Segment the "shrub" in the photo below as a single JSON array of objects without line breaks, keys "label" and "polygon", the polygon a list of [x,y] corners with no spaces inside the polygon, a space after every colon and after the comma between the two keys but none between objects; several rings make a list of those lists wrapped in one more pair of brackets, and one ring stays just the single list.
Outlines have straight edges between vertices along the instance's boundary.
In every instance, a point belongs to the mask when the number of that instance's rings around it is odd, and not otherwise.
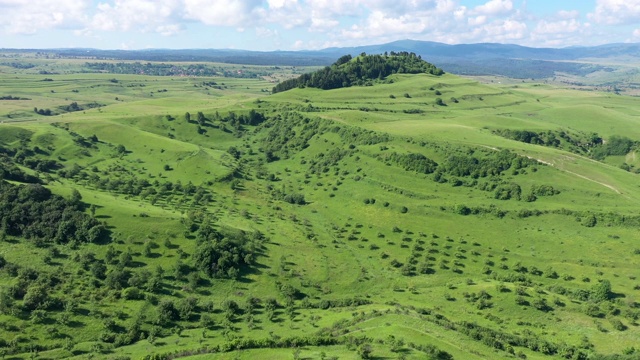
[{"label": "shrub", "polygon": [[613,328],[619,331],[623,331],[627,329],[627,328],[620,320],[616,318],[613,318],[609,320],[609,321]]}]

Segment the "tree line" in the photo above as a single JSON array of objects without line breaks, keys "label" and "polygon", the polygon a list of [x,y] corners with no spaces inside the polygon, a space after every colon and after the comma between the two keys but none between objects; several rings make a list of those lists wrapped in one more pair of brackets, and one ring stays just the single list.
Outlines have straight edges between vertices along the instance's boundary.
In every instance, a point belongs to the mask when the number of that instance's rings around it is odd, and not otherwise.
[{"label": "tree line", "polygon": [[163,63],[142,63],[138,62],[132,63],[118,62],[120,63],[94,62],[86,62],[85,67],[93,72],[102,72],[116,74],[133,74],[155,76],[219,76],[239,78],[253,78],[269,74],[266,72],[259,72],[244,70],[229,70],[222,68],[215,68],[201,64],[180,65]]}]

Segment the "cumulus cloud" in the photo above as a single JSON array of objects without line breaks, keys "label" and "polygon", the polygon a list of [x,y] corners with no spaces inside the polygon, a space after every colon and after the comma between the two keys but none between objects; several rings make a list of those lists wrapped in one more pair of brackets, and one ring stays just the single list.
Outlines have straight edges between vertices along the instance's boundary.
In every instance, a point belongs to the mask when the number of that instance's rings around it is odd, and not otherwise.
[{"label": "cumulus cloud", "polygon": [[539,34],[557,34],[570,33],[578,31],[582,28],[582,24],[574,19],[569,20],[555,21],[549,21],[543,20],[538,23],[535,31]]},{"label": "cumulus cloud", "polygon": [[632,24],[640,22],[640,0],[597,0],[595,11],[589,14],[589,18],[597,23],[610,25],[621,24]]},{"label": "cumulus cloud", "polygon": [[480,14],[489,15],[494,15],[507,13],[513,10],[513,4],[511,0],[491,0],[486,3],[478,6],[473,9],[476,13]]},{"label": "cumulus cloud", "polygon": [[[630,35],[629,25],[640,23],[640,0],[597,0],[591,11],[585,15],[570,7],[551,15],[530,12],[525,1],[501,0],[472,1],[468,0],[0,0],[0,29],[9,34],[34,34],[46,29],[70,29],[75,36],[91,37],[101,36],[103,32],[132,32],[168,36],[189,31],[196,24],[216,28],[227,27],[263,39],[268,39],[273,46],[278,39],[290,38],[290,48],[317,48],[325,46],[348,46],[410,38],[454,43],[469,42],[512,42],[531,45],[557,45],[596,42],[594,35],[607,40],[614,39],[615,29],[627,40]],[[633,34],[635,39],[639,38],[637,31]]]},{"label": "cumulus cloud", "polygon": [[561,10],[552,16],[537,21],[535,28],[531,32],[527,43],[538,46],[559,46],[578,45],[582,43],[584,39],[592,37],[591,24],[582,20],[578,11],[573,11]]},{"label": "cumulus cloud", "polygon": [[472,26],[476,26],[485,24],[487,21],[487,17],[483,15],[480,16],[468,18],[468,24]]},{"label": "cumulus cloud", "polygon": [[528,32],[528,27],[526,23],[521,22],[514,20],[508,19],[506,20],[498,20],[474,30],[474,35],[475,39],[485,42],[508,42],[525,38]]},{"label": "cumulus cloud", "polygon": [[98,3],[97,10],[88,25],[92,29],[106,31],[128,31],[132,30],[153,31],[157,31],[161,33],[169,33],[174,32],[181,27],[172,18],[173,14],[180,8],[180,0],[115,0],[112,4],[108,3]]},{"label": "cumulus cloud", "polygon": [[43,29],[58,28],[69,28],[80,27],[85,18],[85,12],[89,4],[90,0],[0,0],[0,27],[4,28],[6,32],[13,34],[33,34]]},{"label": "cumulus cloud", "polygon": [[575,19],[579,17],[580,16],[580,12],[576,10],[560,10],[559,12],[558,10],[557,16],[562,19]]},{"label": "cumulus cloud", "polygon": [[278,30],[271,29],[263,27],[258,27],[254,30],[256,31],[256,36],[260,37],[261,38],[270,38],[279,36],[279,34]]},{"label": "cumulus cloud", "polygon": [[342,32],[345,37],[359,39],[370,37],[377,37],[401,34],[411,34],[422,33],[425,29],[427,25],[420,17],[405,15],[397,17],[390,17],[381,11],[377,10],[370,14],[365,24],[360,26],[356,25]]},{"label": "cumulus cloud", "polygon": [[245,26],[256,21],[251,15],[261,4],[261,0],[184,0],[184,12],[187,19],[195,20],[207,25],[214,26]]}]

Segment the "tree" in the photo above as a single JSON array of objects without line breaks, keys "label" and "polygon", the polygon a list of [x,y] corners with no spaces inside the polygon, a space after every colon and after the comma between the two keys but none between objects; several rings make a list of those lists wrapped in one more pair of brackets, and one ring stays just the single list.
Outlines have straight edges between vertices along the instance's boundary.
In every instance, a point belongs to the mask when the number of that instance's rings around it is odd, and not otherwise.
[{"label": "tree", "polygon": [[23,302],[23,306],[28,310],[34,310],[38,308],[43,307],[47,305],[48,297],[47,289],[43,286],[38,284],[34,284],[29,287],[24,297]]},{"label": "tree", "polygon": [[186,122],[189,123],[191,122],[191,116],[189,112],[186,112],[184,116]]},{"label": "tree", "polygon": [[594,285],[590,291],[590,295],[589,298],[596,303],[609,300],[613,297],[613,293],[611,291],[611,284],[609,280],[601,280],[600,282]]},{"label": "tree", "polygon": [[31,321],[36,324],[42,324],[44,321],[47,315],[45,310],[33,310],[30,317]]},{"label": "tree", "polygon": [[165,325],[172,321],[177,320],[179,316],[178,312],[172,300],[166,299],[162,299],[158,305],[157,310],[157,321],[159,325]]},{"label": "tree", "polygon": [[6,288],[2,287],[4,288],[0,288],[0,313],[5,314],[10,314],[12,311],[14,301],[10,294],[9,293]]},{"label": "tree", "polygon": [[192,296],[187,298],[186,298],[179,301],[176,307],[178,313],[181,320],[189,320],[189,319],[197,307],[198,305],[198,299]]},{"label": "tree", "polygon": [[206,122],[206,118],[202,112],[198,112],[197,115],[197,122],[200,126],[204,126]]},{"label": "tree", "polygon": [[119,290],[123,288],[127,283],[129,276],[129,272],[123,269],[117,268],[110,271],[107,275],[105,280],[105,284],[110,288],[115,290]]},{"label": "tree", "polygon": [[588,214],[582,221],[582,225],[583,225],[586,227],[595,227],[597,223],[597,218],[592,214]]},{"label": "tree", "polygon": [[105,279],[107,269],[105,265],[102,261],[95,261],[91,266],[91,271],[94,277],[101,280]]},{"label": "tree", "polygon": [[154,246],[154,243],[150,241],[146,242],[144,247],[143,250],[143,255],[148,258],[152,257],[153,255],[152,250]]},{"label": "tree", "polygon": [[370,344],[365,343],[363,344],[362,344],[358,347],[357,352],[361,359],[365,360],[370,359],[372,358],[372,354],[373,350]]},{"label": "tree", "polygon": [[78,190],[77,189],[73,189],[69,200],[70,204],[74,206],[78,206],[81,204],[82,196]]}]

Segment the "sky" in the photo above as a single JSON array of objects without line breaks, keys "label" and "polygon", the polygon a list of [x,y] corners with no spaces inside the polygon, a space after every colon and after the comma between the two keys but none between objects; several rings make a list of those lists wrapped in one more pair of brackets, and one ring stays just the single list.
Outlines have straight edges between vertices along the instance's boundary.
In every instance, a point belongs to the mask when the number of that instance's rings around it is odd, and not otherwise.
[{"label": "sky", "polygon": [[640,0],[0,0],[0,48],[63,48],[134,49],[157,48],[181,49],[190,48],[241,49],[262,51],[315,49],[378,44],[405,39],[434,41],[452,44],[485,42],[508,43],[536,47],[584,46],[624,42],[640,42]]}]

